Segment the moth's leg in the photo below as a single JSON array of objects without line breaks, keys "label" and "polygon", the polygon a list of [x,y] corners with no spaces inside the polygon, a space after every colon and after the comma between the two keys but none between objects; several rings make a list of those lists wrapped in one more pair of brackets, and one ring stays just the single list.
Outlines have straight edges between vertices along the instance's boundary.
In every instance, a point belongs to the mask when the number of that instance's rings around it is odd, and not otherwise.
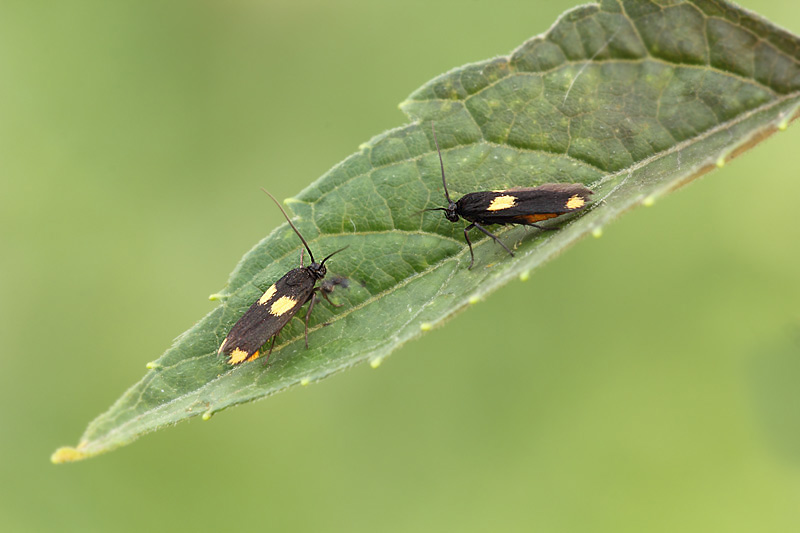
[{"label": "moth's leg", "polygon": [[334,304],[330,299],[326,291],[319,291],[322,295],[330,305],[336,308],[344,306],[344,304]]},{"label": "moth's leg", "polygon": [[555,230],[560,228],[558,227],[546,227],[533,223],[529,223],[531,224],[526,224],[527,226],[531,226],[543,231],[550,231]]},{"label": "moth's leg", "polygon": [[474,226],[488,236],[492,238],[495,242],[499,244],[512,256],[514,256],[514,254],[497,236],[493,234],[477,223],[473,223]]},{"label": "moth's leg", "polygon": [[474,223],[470,223],[464,230],[464,236],[467,243],[469,247],[471,257],[471,261],[468,269],[472,269],[474,262],[474,255],[472,245],[470,240],[468,236],[468,231],[477,225]]},{"label": "moth's leg", "polygon": [[306,349],[308,349],[308,322],[316,300],[316,293],[317,289],[315,288],[311,295],[310,302],[311,302],[307,313],[305,319],[305,330],[304,332]]},{"label": "moth's leg", "polygon": [[280,332],[280,329],[272,338],[272,340],[270,348],[263,362],[262,361],[262,366],[267,366],[269,359],[274,347],[277,337]]}]

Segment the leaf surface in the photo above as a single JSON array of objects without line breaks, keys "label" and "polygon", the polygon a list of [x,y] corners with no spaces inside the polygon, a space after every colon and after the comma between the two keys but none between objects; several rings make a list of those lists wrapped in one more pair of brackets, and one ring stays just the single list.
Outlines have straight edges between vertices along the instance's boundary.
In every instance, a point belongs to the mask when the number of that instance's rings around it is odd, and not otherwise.
[{"label": "leaf surface", "polygon": [[[723,1],[611,0],[572,9],[542,35],[529,40],[508,56],[463,66],[436,78],[413,93],[401,106],[412,123],[376,136],[287,203],[295,215],[295,222],[318,257],[349,245],[329,262],[329,272],[351,278],[351,287],[333,294],[344,307],[318,303],[310,320],[309,349],[304,349],[302,310],[281,333],[268,369],[257,362],[229,368],[215,353],[231,326],[270,284],[299,263],[300,241],[284,223],[244,256],[218,296],[222,303],[174,342],[139,382],[89,425],[77,448],[62,448],[53,455],[54,463],[82,459],[126,444],[145,433],[202,413],[206,417],[229,406],[261,398],[295,385],[317,380],[368,359],[375,364],[395,349],[515,277],[523,276],[586,234],[597,232],[623,211],[657,197],[709,171],[784,127],[797,116],[800,94],[800,39],[752,14]],[[522,227],[494,227],[503,241],[517,251],[514,258],[474,231],[476,267],[468,271],[469,253],[463,239],[464,222],[450,223],[437,211],[419,214],[420,209],[444,206],[438,159],[429,125],[435,121],[451,195],[455,199],[468,192],[555,182],[580,182],[595,190],[595,201],[584,215],[544,223],[560,229],[544,232]]]}]

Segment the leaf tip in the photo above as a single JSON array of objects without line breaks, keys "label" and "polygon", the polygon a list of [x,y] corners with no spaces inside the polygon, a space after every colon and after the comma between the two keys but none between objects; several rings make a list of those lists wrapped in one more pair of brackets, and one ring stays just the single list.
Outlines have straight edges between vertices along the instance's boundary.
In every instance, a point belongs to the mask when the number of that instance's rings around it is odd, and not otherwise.
[{"label": "leaf tip", "polygon": [[375,358],[369,361],[371,362],[369,363],[371,368],[376,369],[380,366],[382,362],[382,358]]},{"label": "leaf tip", "polygon": [[53,464],[61,464],[69,462],[74,462],[88,458],[91,455],[81,450],[81,448],[85,446],[86,442],[84,441],[77,446],[79,447],[63,447],[59,448],[51,455],[50,459]]}]

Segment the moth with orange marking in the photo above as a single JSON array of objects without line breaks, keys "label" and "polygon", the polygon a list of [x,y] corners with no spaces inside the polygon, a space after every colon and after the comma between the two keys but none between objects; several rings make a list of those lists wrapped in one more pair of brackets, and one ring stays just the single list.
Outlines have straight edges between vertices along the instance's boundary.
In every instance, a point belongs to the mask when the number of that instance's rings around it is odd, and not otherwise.
[{"label": "moth with orange marking", "polygon": [[278,206],[289,224],[301,240],[311,259],[310,266],[303,266],[303,255],[301,250],[301,267],[292,269],[266,290],[262,295],[233,326],[218,350],[218,355],[227,355],[229,364],[234,365],[254,360],[259,357],[261,348],[272,337],[272,341],[265,363],[269,360],[276,339],[281,330],[305,303],[311,302],[305,317],[305,344],[308,349],[308,321],[319,292],[333,307],[342,307],[330,301],[328,295],[336,284],[346,286],[346,282],[336,281],[322,291],[316,286],[317,282],[325,278],[327,271],[325,263],[330,257],[346,248],[334,251],[317,264],[314,259],[313,254],[307,243],[278,202],[270,193],[263,190]]},{"label": "moth with orange marking", "polygon": [[548,183],[536,187],[489,191],[479,191],[466,194],[457,201],[451,201],[447,187],[443,162],[435,130],[432,123],[433,136],[439,157],[444,191],[449,206],[429,209],[424,211],[442,210],[448,221],[458,222],[460,217],[471,223],[464,228],[464,237],[469,247],[471,259],[469,269],[473,268],[474,256],[471,242],[468,235],[469,230],[476,228],[491,238],[512,256],[515,254],[497,237],[482,226],[496,224],[500,225],[515,224],[531,226],[544,230],[549,229],[535,223],[565,214],[579,211],[585,208],[593,191],[578,183]]}]

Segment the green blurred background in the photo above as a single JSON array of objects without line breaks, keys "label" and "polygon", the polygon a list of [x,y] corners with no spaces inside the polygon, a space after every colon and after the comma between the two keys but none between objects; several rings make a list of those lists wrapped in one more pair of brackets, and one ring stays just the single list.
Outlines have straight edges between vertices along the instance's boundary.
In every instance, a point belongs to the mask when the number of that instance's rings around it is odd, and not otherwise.
[{"label": "green blurred background", "polygon": [[[797,531],[800,526],[800,252],[797,216],[799,127],[778,134],[731,164],[648,209],[637,209],[536,272],[528,283],[514,282],[448,324],[397,351],[376,371],[364,365],[323,382],[158,432],[115,452],[81,463],[53,467],[48,458],[58,445],[75,445],[85,426],[145,373],[144,365],[215,305],[205,297],[221,288],[239,257],[282,220],[258,188],[265,185],[278,197],[292,196],[375,134],[407,122],[396,105],[423,82],[455,66],[505,53],[544,30],[573,2],[426,2],[106,1],[32,2],[19,0],[0,3],[0,335],[2,339],[0,473],[0,531],[274,530],[339,531]],[[744,5],[798,33],[800,12],[793,1],[750,1]]]}]

